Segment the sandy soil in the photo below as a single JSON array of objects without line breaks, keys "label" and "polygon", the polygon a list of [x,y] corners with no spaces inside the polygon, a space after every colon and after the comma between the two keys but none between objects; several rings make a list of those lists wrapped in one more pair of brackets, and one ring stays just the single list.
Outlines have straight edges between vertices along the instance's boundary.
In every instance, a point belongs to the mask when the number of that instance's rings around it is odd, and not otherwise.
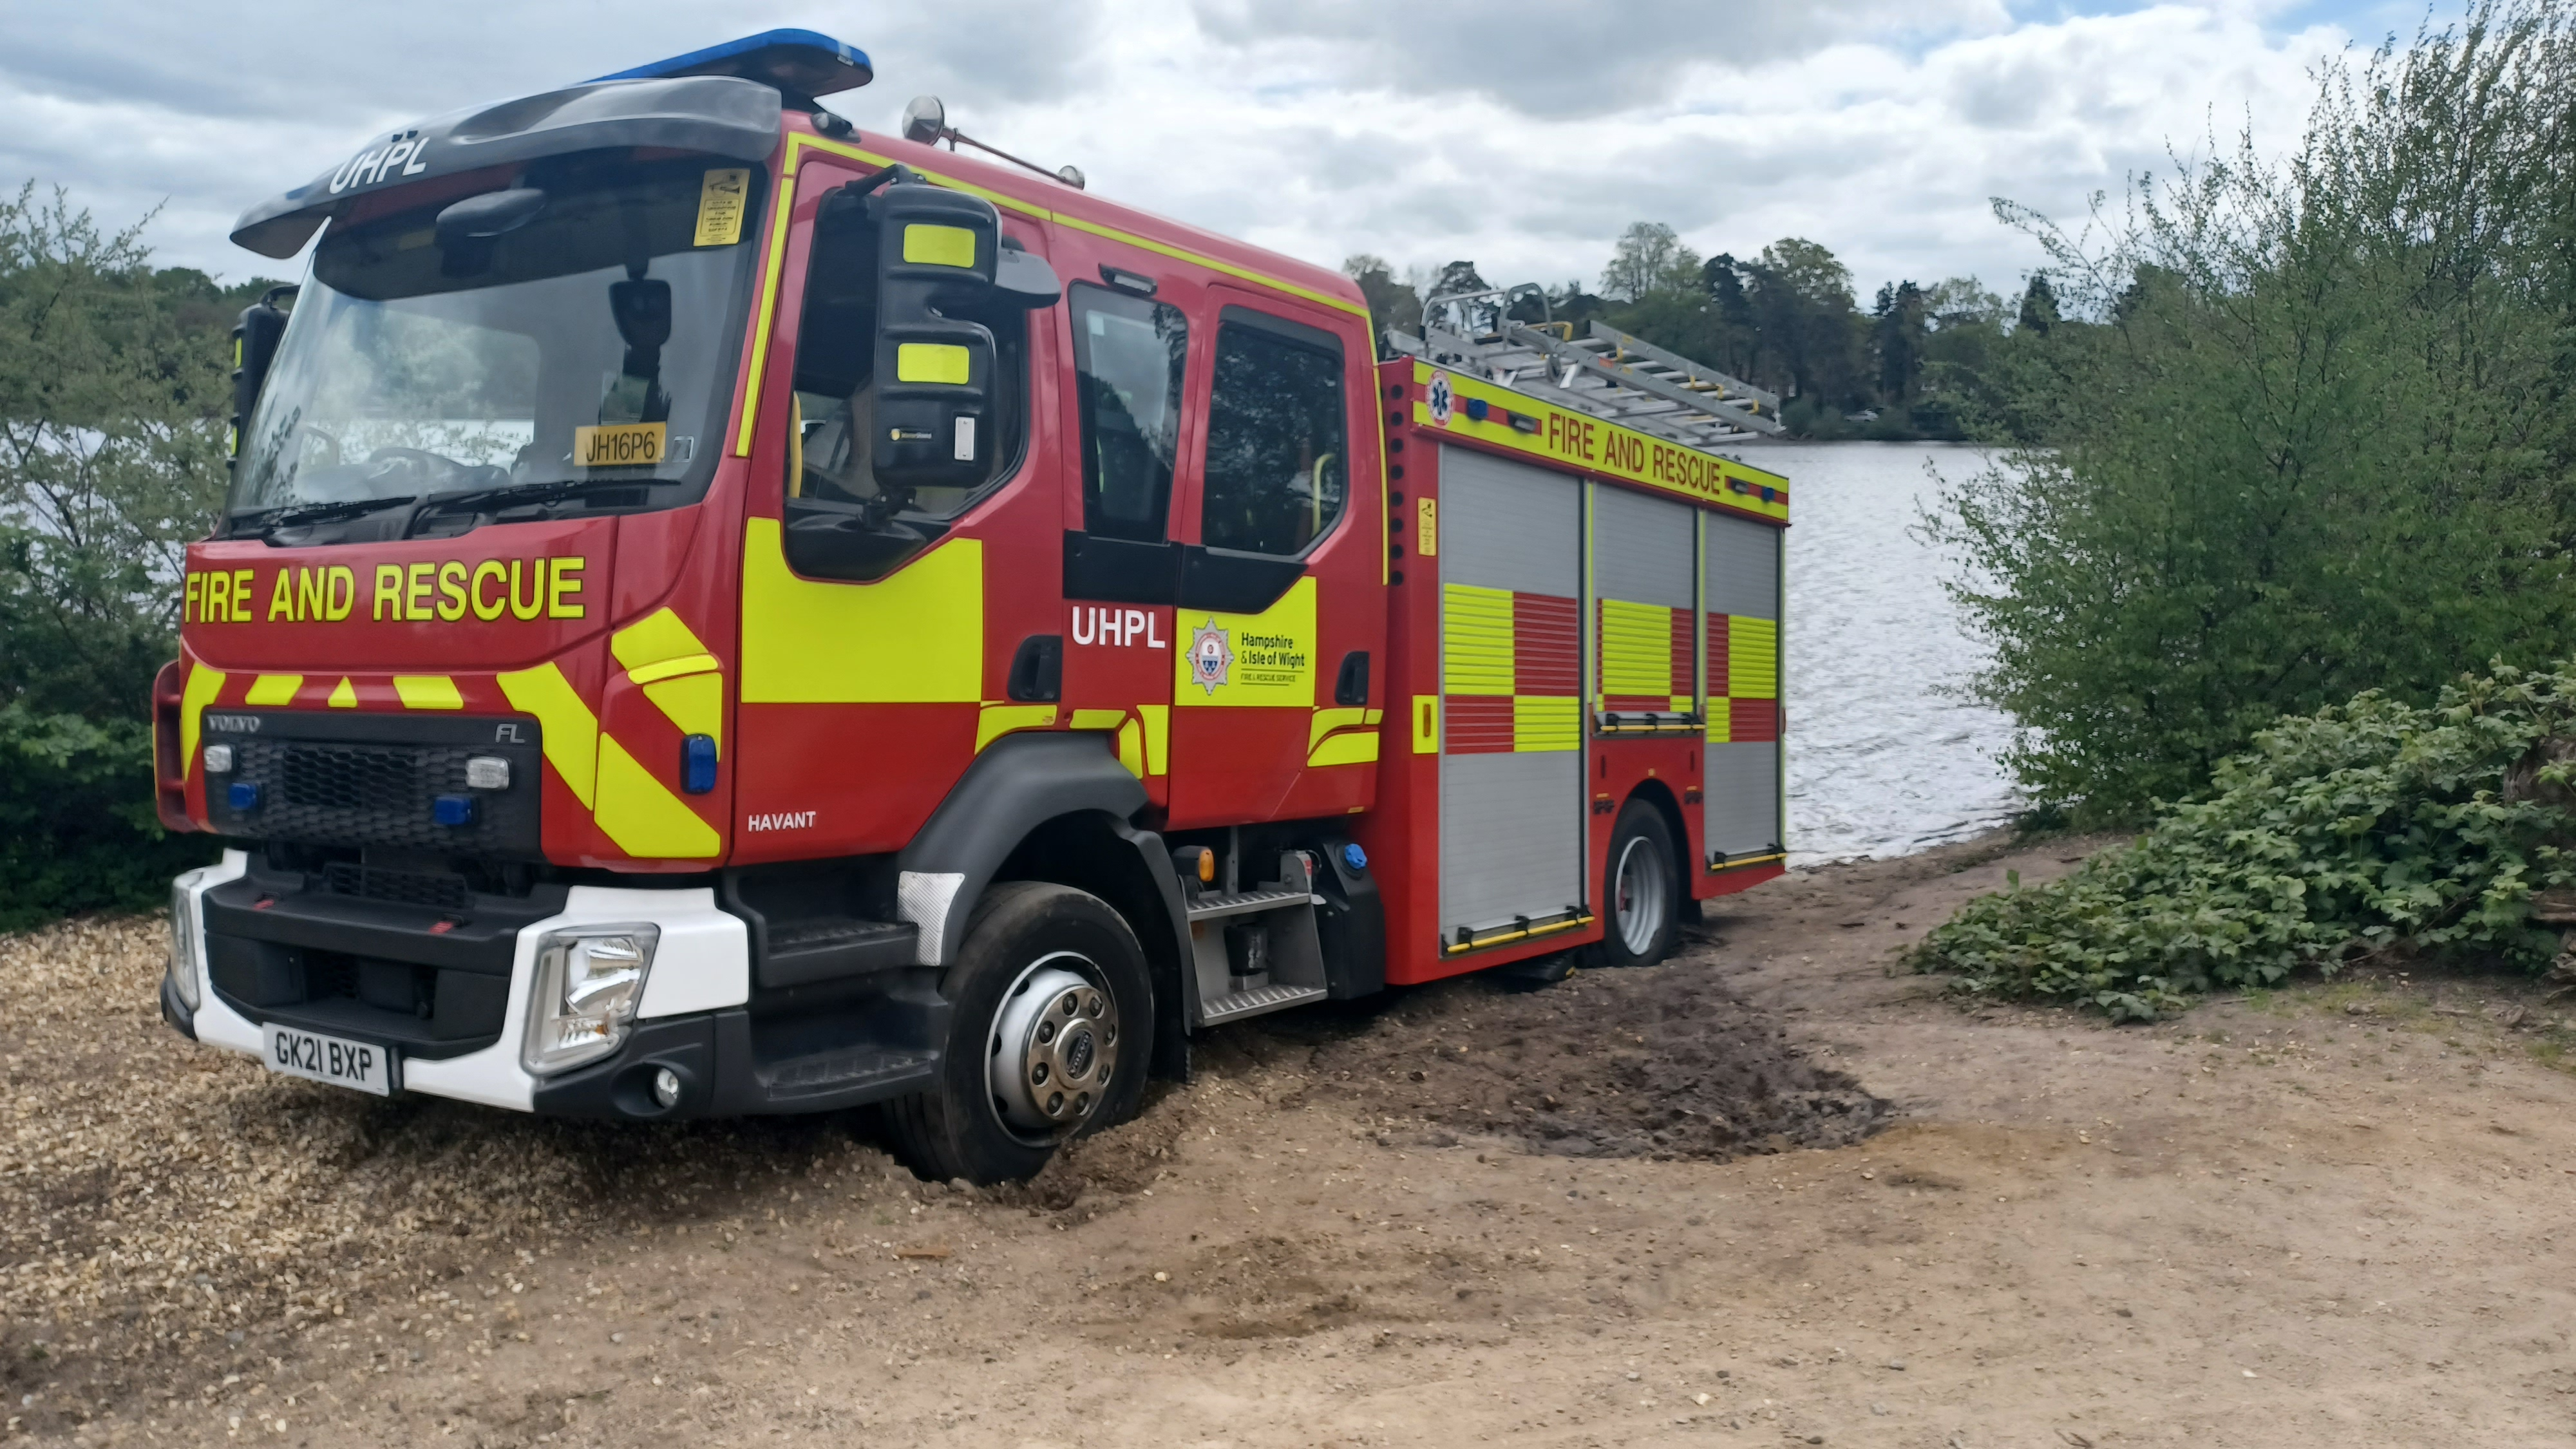
[{"label": "sandy soil", "polygon": [[0,1022],[0,1405],[15,1433],[84,1442],[618,1444],[826,1439],[928,1445],[1340,1444],[2358,1445],[2563,1443],[2576,1428],[2576,1356],[2567,1337],[2576,1240],[2576,1081],[2559,1064],[2576,1035],[2526,986],[2494,978],[2385,975],[2214,1003],[2154,1028],[2112,1028],[2059,1010],[1965,1009],[1894,965],[1900,948],[1970,893],[2063,871],[2073,846],[1987,844],[1797,877],[1724,902],[1680,960],[1516,996],[1474,980],[1401,995],[1378,1010],[1243,1023],[1206,1043],[1199,1077],[1026,1187],[982,1193],[913,1182],[846,1120],[644,1131],[528,1121],[439,1104],[366,1102],[177,1045],[151,1018],[157,927],[74,927],[0,943],[0,968],[33,1006]]}]

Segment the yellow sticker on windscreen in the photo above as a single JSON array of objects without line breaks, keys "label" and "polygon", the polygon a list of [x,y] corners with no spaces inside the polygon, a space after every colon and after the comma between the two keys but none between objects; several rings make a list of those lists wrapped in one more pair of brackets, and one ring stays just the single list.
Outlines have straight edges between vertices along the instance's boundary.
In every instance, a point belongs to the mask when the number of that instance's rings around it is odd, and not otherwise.
[{"label": "yellow sticker on windscreen", "polygon": [[654,422],[576,427],[574,431],[574,462],[581,468],[648,467],[659,465],[666,457],[666,423]]},{"label": "yellow sticker on windscreen", "polygon": [[749,170],[736,168],[708,170],[704,175],[695,232],[694,245],[700,247],[729,245],[739,241],[747,200]]}]

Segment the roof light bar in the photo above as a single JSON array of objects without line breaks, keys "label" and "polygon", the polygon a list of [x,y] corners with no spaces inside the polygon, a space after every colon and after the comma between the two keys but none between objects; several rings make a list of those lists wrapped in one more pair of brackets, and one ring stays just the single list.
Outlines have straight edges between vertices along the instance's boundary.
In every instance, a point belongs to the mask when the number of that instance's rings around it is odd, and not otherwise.
[{"label": "roof light bar", "polygon": [[600,81],[716,75],[749,79],[777,87],[793,105],[809,105],[815,97],[867,85],[873,78],[872,64],[864,52],[812,30],[787,28],[771,30],[596,78]]}]

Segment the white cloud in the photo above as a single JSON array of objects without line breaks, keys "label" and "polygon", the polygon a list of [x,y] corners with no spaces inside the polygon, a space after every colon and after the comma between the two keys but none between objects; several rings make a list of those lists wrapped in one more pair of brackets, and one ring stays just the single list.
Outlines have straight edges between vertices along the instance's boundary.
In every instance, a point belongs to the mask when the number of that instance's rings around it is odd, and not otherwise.
[{"label": "white cloud", "polygon": [[1807,236],[1840,252],[1863,284],[1974,271],[2004,289],[2038,259],[2035,247],[1992,221],[1987,199],[1999,193],[2063,215],[2080,213],[2085,196],[2249,116],[2273,145],[2294,141],[2315,61],[2346,43],[2332,26],[2280,33],[2257,0],[2223,0],[2017,24],[1992,0],[1821,0],[1784,18],[1707,23],[1711,7],[1659,0],[1589,10],[1543,0],[1430,0],[1411,7],[1326,0],[1099,0],[1041,6],[962,0],[867,22],[809,3],[733,13],[722,30],[680,0],[631,0],[613,10],[462,0],[434,11],[275,0],[247,15],[160,0],[100,0],[50,13],[0,58],[0,173],[63,183],[107,221],[168,201],[148,235],[163,259],[242,277],[263,265],[223,240],[239,209],[322,171],[373,130],[484,99],[543,88],[770,25],[806,24],[869,49],[880,80],[833,103],[865,128],[888,128],[911,94],[937,92],[966,131],[1048,164],[1079,163],[1098,192],[1326,264],[1363,249],[1412,265],[1470,257],[1493,279],[1593,280],[1618,231],[1638,218],[1669,221],[1699,250],[1749,254],[1779,236]]}]

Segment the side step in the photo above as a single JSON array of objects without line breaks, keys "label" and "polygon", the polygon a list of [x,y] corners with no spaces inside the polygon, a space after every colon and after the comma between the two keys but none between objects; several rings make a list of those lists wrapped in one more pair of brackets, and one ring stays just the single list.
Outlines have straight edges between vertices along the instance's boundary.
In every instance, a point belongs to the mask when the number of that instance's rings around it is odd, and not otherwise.
[{"label": "side step", "polygon": [[777,923],[768,927],[766,947],[758,964],[761,985],[780,989],[916,963],[917,926],[908,922],[879,922],[839,916],[818,916]]},{"label": "side step", "polygon": [[1298,851],[1282,853],[1277,878],[1247,890],[1198,894],[1187,905],[1198,1008],[1194,1025],[1203,1027],[1254,1016],[1325,998],[1328,994],[1315,909],[1326,899],[1315,892],[1310,864]]},{"label": "side step", "polygon": [[1201,1025],[1212,1025],[1236,1018],[1262,1014],[1306,1002],[1324,999],[1328,993],[1324,986],[1265,985],[1229,993],[1223,996],[1202,1001],[1200,1020]]}]

